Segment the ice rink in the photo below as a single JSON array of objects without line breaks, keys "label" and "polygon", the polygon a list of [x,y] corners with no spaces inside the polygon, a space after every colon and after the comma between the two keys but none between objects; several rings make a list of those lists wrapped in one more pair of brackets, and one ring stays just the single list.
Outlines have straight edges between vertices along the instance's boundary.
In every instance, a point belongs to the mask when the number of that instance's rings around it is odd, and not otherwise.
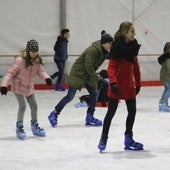
[{"label": "ice rink", "polygon": [[[25,114],[24,123],[25,129],[27,136],[26,140],[21,141],[16,138],[15,131],[15,127],[18,104],[12,92],[9,92],[7,96],[0,96],[0,166],[0,170],[170,170],[170,113],[162,113],[158,112],[158,102],[163,89],[163,87],[142,87],[140,94],[137,97],[137,115],[134,127],[134,140],[144,143],[144,151],[124,151],[124,147],[123,143],[124,139],[125,121],[127,113],[124,101],[119,102],[119,107],[115,116],[113,119],[106,150],[101,155],[98,150],[97,146],[101,133],[102,127],[85,127],[84,123],[86,108],[75,108],[75,104],[79,102],[78,97],[84,94],[87,94],[85,89],[77,93],[73,101],[66,106],[59,117],[58,127],[52,128],[49,123],[47,118],[48,114],[52,111],[55,105],[67,92],[57,92],[53,90],[45,90],[35,91],[38,107],[39,125],[46,130],[46,137],[42,138],[34,137],[31,132],[30,127],[30,110],[28,106]],[[103,119],[106,113],[107,108],[96,107],[95,117]]]}]

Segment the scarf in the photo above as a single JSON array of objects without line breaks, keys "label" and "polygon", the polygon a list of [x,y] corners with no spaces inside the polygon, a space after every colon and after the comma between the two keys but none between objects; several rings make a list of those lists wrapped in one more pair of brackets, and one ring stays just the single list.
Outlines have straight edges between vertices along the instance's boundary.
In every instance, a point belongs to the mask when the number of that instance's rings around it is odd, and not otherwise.
[{"label": "scarf", "polygon": [[158,62],[161,66],[162,64],[166,59],[170,59],[170,53],[165,53],[167,54],[163,54],[159,57],[158,58]]},{"label": "scarf", "polygon": [[113,44],[109,55],[110,55],[111,58],[117,59],[121,59],[123,56],[127,61],[131,62],[134,62],[134,58],[137,56],[141,45],[140,46],[135,38],[134,40],[129,42],[125,42],[125,39],[122,37],[120,37],[116,39]]}]

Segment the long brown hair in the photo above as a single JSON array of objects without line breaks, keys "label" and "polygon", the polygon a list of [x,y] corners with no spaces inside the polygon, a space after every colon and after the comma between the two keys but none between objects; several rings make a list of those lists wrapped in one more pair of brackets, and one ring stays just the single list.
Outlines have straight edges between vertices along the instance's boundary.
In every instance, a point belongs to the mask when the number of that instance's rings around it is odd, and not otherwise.
[{"label": "long brown hair", "polygon": [[44,65],[42,59],[39,55],[40,54],[37,55],[35,59],[31,59],[30,54],[29,56],[29,51],[28,51],[25,49],[21,49],[20,51],[20,55],[24,58],[25,62],[25,66],[26,68],[32,65],[34,64],[32,63],[38,63],[42,65]]},{"label": "long brown hair", "polygon": [[170,53],[170,42],[166,42],[166,43],[163,50],[164,54]]},{"label": "long brown hair", "polygon": [[129,29],[134,25],[132,23],[128,21],[125,21],[121,23],[119,27],[119,29],[116,33],[115,32],[114,39],[120,38],[118,37],[124,36],[128,33]]}]

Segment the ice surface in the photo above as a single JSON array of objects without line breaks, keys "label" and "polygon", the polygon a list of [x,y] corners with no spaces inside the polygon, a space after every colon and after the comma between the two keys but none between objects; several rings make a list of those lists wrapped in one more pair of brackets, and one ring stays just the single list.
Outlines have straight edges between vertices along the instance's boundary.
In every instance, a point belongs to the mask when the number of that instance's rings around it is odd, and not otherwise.
[{"label": "ice surface", "polygon": [[[75,108],[75,104],[79,102],[78,97],[87,93],[85,89],[77,93],[75,98],[64,109],[59,117],[58,127],[52,128],[49,123],[47,117],[49,113],[53,110],[55,105],[67,92],[57,92],[53,90],[45,90],[35,91],[39,111],[38,114],[39,122],[40,126],[46,130],[47,136],[44,138],[34,137],[31,132],[30,125],[30,110],[28,105],[25,115],[24,125],[27,136],[26,140],[21,141],[16,138],[15,131],[15,127],[18,105],[15,97],[12,92],[9,92],[7,96],[0,96],[0,170],[166,170],[170,169],[170,113],[162,113],[158,112],[158,104],[163,88],[164,87],[143,87],[137,98],[137,114],[134,126],[134,140],[144,143],[144,151],[124,151],[123,146],[125,125],[125,121],[127,113],[124,101],[121,101],[116,114],[112,121],[112,125],[110,129],[108,142],[106,150],[101,155],[98,150],[97,146],[101,133],[102,127],[85,127],[84,123],[86,108]],[[107,108],[96,107],[95,117],[103,120],[107,110]]]}]

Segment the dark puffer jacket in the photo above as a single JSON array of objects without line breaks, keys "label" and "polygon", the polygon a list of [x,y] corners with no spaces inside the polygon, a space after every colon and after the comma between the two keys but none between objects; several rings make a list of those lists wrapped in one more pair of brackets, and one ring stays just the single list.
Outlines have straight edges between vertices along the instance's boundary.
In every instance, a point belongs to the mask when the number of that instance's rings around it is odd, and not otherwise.
[{"label": "dark puffer jacket", "polygon": [[55,62],[60,61],[66,61],[68,57],[67,48],[68,40],[62,37],[63,36],[58,36],[57,40],[54,47],[55,54],[54,56],[54,60]]}]

